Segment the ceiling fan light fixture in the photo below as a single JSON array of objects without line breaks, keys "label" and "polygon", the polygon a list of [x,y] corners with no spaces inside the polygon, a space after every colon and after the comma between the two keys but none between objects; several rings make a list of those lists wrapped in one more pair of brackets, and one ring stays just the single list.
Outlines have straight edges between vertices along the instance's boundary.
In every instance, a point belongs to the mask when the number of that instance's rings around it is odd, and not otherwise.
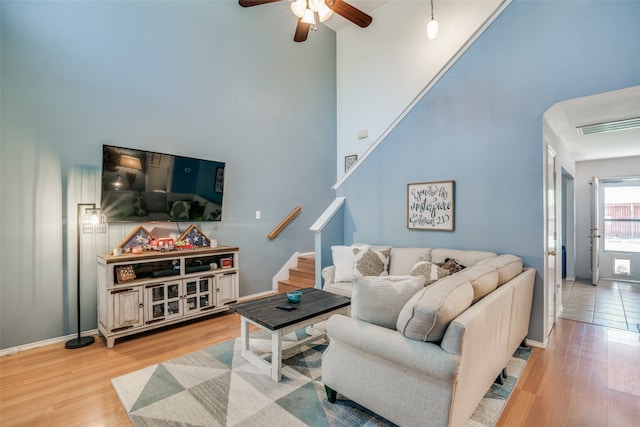
[{"label": "ceiling fan light fixture", "polygon": [[328,19],[333,15],[333,11],[325,4],[323,4],[318,11],[318,14],[320,22],[324,22]]},{"label": "ceiling fan light fixture", "polygon": [[299,18],[302,18],[306,9],[307,4],[307,0],[295,0],[295,1],[291,3],[290,7],[293,14]]},{"label": "ceiling fan light fixture", "polygon": [[306,9],[301,19],[302,22],[307,24],[314,25],[316,24],[315,19],[315,14],[312,10],[308,9]]},{"label": "ceiling fan light fixture", "polygon": [[308,0],[308,7],[314,12],[319,12],[320,8],[324,6],[326,7],[325,0]]}]

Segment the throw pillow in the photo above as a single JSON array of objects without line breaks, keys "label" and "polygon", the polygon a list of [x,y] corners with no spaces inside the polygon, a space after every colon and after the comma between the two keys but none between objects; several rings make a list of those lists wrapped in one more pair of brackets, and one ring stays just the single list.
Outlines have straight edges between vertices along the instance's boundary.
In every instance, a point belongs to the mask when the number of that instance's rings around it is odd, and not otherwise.
[{"label": "throw pillow", "polygon": [[353,288],[351,303],[351,317],[394,330],[395,328],[399,313],[410,298],[423,287],[423,276],[387,276],[385,277],[354,277],[352,284]]},{"label": "throw pillow", "polygon": [[368,276],[388,276],[388,269],[390,252],[390,248],[383,248],[367,246],[362,248],[353,248],[353,252],[355,256],[354,260],[353,277]]},{"label": "throw pillow", "polygon": [[332,254],[332,258],[335,269],[334,282],[351,282],[353,275],[355,256],[352,246],[331,246]]},{"label": "throw pillow", "polygon": [[408,338],[422,341],[439,342],[443,337],[450,322],[471,306],[474,294],[473,288],[470,281],[457,275],[452,275],[444,278],[436,283],[417,292],[405,305],[400,312],[396,325],[398,331]]},{"label": "throw pillow", "polygon": [[171,208],[170,215],[174,218],[178,220],[189,220],[191,202],[187,201],[177,201],[173,203]]},{"label": "throw pillow", "polygon": [[133,205],[136,215],[141,216],[146,216],[148,212],[148,209],[145,201],[142,195],[138,195],[133,198]]},{"label": "throw pillow", "polygon": [[447,258],[444,263],[442,263],[436,264],[443,268],[447,270],[452,274],[453,274],[465,268],[465,267],[456,262],[455,259]]},{"label": "throw pillow", "polygon": [[424,286],[427,286],[444,277],[450,275],[450,271],[430,262],[425,260],[419,260],[412,268],[409,274],[412,276],[417,276],[421,275],[424,276],[425,280]]}]

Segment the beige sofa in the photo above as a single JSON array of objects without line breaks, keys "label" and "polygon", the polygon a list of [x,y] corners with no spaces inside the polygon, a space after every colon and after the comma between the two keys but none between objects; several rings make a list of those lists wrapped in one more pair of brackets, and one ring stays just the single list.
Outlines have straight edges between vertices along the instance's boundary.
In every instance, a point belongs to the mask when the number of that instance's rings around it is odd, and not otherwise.
[{"label": "beige sofa", "polygon": [[[349,284],[334,280],[337,267],[324,268],[325,290],[352,296],[351,317],[337,315],[330,318],[326,325],[330,343],[322,358],[322,378],[330,401],[335,401],[337,392],[400,426],[460,426],[469,418],[492,383],[503,374],[508,361],[528,333],[535,276],[535,270],[523,267],[522,260],[512,255],[498,255],[489,252],[415,248],[392,248],[390,254],[387,274],[376,277],[355,275]],[[466,268],[424,286],[425,275],[409,275],[419,261],[437,271],[430,261],[443,262],[445,258],[454,258]]]}]

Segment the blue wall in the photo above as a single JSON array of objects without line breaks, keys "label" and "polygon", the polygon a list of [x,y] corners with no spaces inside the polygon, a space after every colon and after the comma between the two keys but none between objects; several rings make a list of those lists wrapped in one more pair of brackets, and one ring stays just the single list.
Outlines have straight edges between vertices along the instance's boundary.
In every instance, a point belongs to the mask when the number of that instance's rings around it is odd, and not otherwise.
[{"label": "blue wall", "polygon": [[[10,242],[10,249],[2,249],[0,276],[0,349],[76,333],[75,234],[67,235],[75,226],[75,199],[99,202],[99,193],[88,191],[68,192],[68,183],[78,179],[73,170],[89,171],[84,178],[99,179],[102,144],[106,144],[226,162],[223,222],[197,224],[204,233],[223,244],[240,246],[240,296],[270,291],[273,277],[293,253],[312,251],[314,239],[309,227],[335,197],[331,188],[335,178],[336,90],[336,60],[335,33],[321,25],[304,44],[292,42],[296,22],[286,1],[253,8],[241,8],[236,1],[4,1],[0,1],[1,163],[0,242]],[[109,244],[103,248],[87,238],[82,261],[82,330],[97,328],[95,261],[90,252],[107,253],[137,225],[110,225]],[[302,206],[302,213],[274,241],[265,238],[298,205]],[[255,210],[262,211],[262,220],[255,220]]]},{"label": "blue wall", "polygon": [[[556,102],[640,84],[640,2],[634,1],[519,1],[515,0],[339,189],[338,193],[347,197],[345,213],[345,243],[364,242],[397,245],[479,249],[516,254],[538,271],[529,338],[543,342],[543,288],[541,275],[544,267],[542,114]],[[406,228],[406,183],[455,179],[455,232],[411,231]]]}]

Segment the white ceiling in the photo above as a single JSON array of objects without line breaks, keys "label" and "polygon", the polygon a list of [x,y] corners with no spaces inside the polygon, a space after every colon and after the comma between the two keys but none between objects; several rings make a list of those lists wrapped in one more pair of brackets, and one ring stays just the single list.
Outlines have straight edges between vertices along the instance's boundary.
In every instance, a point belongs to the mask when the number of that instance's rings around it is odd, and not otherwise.
[{"label": "white ceiling", "polygon": [[597,134],[579,135],[575,127],[602,123],[640,117],[640,86],[635,86],[630,88],[559,102],[545,113],[545,117],[555,132],[562,140],[573,157],[577,161],[636,156],[640,156],[640,129],[626,130]]},{"label": "white ceiling", "polygon": [[[375,22],[375,18],[373,11],[382,5],[389,2],[391,0],[345,0],[345,2],[357,8],[373,17]],[[335,13],[327,20],[323,23],[336,32],[349,25],[355,25],[346,19]]]}]

